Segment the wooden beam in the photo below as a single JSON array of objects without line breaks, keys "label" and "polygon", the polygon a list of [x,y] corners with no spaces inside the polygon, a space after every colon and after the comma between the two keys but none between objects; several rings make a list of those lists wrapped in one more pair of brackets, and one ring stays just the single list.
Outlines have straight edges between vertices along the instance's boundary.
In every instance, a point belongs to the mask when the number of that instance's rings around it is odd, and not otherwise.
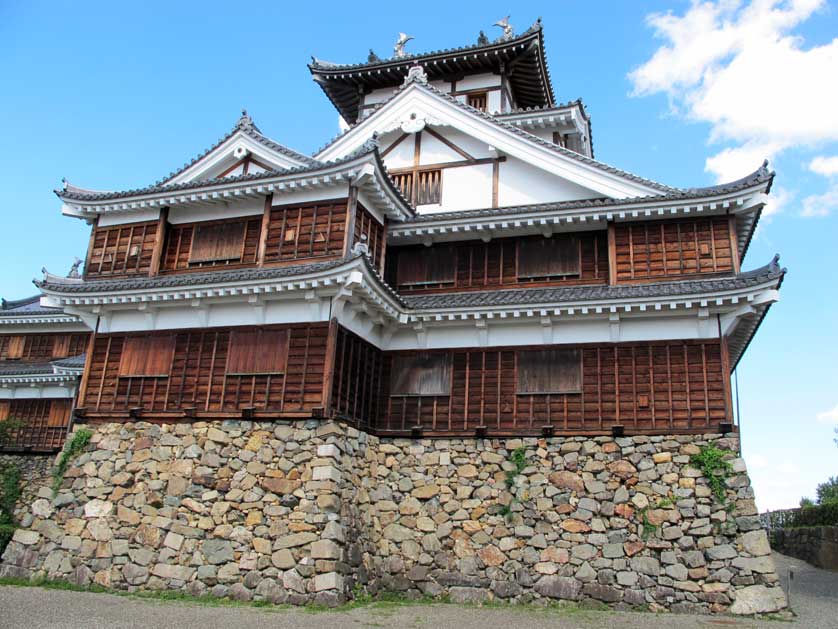
[{"label": "wooden beam", "polygon": [[423,130],[435,138],[467,160],[472,161],[476,159],[476,158],[463,149],[457,146],[452,142],[436,131],[429,127],[427,127]]},{"label": "wooden beam", "polygon": [[358,189],[354,186],[350,186],[347,202],[347,207],[345,228],[343,252],[343,256],[348,256],[352,248],[354,237],[354,232],[357,210],[357,205]]},{"label": "wooden beam", "polygon": [[731,253],[731,257],[734,273],[738,274],[740,271],[740,265],[741,263],[739,254],[737,233],[736,218],[734,215],[729,215],[728,219],[729,223],[729,230]]},{"label": "wooden beam", "polygon": [[85,263],[83,271],[84,275],[86,275],[93,255],[96,233],[97,228],[99,220],[98,214],[95,218],[91,227],[91,232],[88,245]]},{"label": "wooden beam", "polygon": [[332,392],[335,373],[336,352],[338,331],[338,323],[336,318],[331,318],[329,324],[326,343],[324,370],[324,376],[322,396],[322,405],[325,410],[326,417],[332,416],[334,409],[332,409]]},{"label": "wooden beam", "polygon": [[384,158],[393,150],[403,141],[410,135],[406,133],[402,133],[399,137],[390,144],[385,150],[381,152],[381,157]]},{"label": "wooden beam", "polygon": [[444,162],[422,165],[416,168],[398,168],[388,169],[389,174],[398,174],[411,173],[417,171],[437,170],[441,169],[463,167],[487,164],[491,164],[497,161],[502,162],[506,161],[506,156],[502,156],[495,158],[479,158],[472,161],[467,160],[452,162]]},{"label": "wooden beam", "polygon": [[616,227],[613,222],[609,222],[607,227],[608,245],[608,259],[609,281],[609,285],[617,285],[617,266],[616,243]]},{"label": "wooden beam", "polygon": [[719,337],[721,355],[722,371],[722,377],[724,392],[725,413],[726,421],[733,422],[733,411],[731,381],[731,370],[730,357],[727,337],[723,335],[721,330],[720,315],[717,314],[717,322]]},{"label": "wooden beam", "polygon": [[272,208],[273,192],[265,196],[264,208],[257,255],[257,265],[261,267],[264,265],[271,212]]},{"label": "wooden beam", "polygon": [[169,208],[164,206],[160,211],[155,237],[149,271],[149,276],[154,277],[159,273],[165,240],[166,231]]},{"label": "wooden beam", "polygon": [[495,208],[499,207],[499,168],[501,160],[496,158],[492,163],[493,167],[492,178],[492,207]]}]

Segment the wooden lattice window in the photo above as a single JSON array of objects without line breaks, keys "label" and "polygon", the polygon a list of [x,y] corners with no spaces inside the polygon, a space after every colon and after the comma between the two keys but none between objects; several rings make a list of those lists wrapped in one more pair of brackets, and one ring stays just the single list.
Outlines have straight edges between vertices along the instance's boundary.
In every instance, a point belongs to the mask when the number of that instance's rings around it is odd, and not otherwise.
[{"label": "wooden lattice window", "polygon": [[237,330],[230,333],[230,342],[227,356],[226,375],[233,375],[277,374],[284,373],[286,367],[288,348],[288,335],[286,330]]},{"label": "wooden lattice window", "polygon": [[402,194],[408,201],[412,202],[413,192],[413,172],[407,172],[405,173],[394,173],[392,177],[395,184]]},{"label": "wooden lattice window", "polygon": [[173,361],[175,346],[175,335],[166,335],[158,336],[127,337],[124,342],[120,359],[118,376],[123,377],[166,377],[170,375]]},{"label": "wooden lattice window", "polygon": [[453,246],[437,246],[435,247],[420,247],[404,249],[398,253],[397,286],[418,286],[450,284],[455,281],[456,253]]},{"label": "wooden lattice window", "polygon": [[419,171],[416,184],[415,205],[436,204],[441,203],[441,181],[442,171],[439,169],[433,170]]},{"label": "wooden lattice window", "polygon": [[486,112],[488,109],[488,96],[487,92],[481,92],[477,93],[472,93],[467,96],[467,104],[472,107],[481,111]]},{"label": "wooden lattice window", "polygon": [[518,394],[547,394],[578,393],[582,390],[581,352],[577,349],[552,349],[544,350],[519,351],[517,355]]},{"label": "wooden lattice window", "polygon": [[447,354],[435,353],[423,353],[410,355],[394,356],[392,364],[390,395],[405,396],[428,396],[449,395],[451,384],[451,360]]},{"label": "wooden lattice window", "polygon": [[518,279],[529,279],[560,278],[580,275],[580,244],[577,236],[556,236],[548,238],[529,240],[518,248]]},{"label": "wooden lattice window", "polygon": [[237,261],[241,259],[245,232],[245,221],[199,225],[195,227],[189,259],[189,263],[220,262],[233,260]]}]

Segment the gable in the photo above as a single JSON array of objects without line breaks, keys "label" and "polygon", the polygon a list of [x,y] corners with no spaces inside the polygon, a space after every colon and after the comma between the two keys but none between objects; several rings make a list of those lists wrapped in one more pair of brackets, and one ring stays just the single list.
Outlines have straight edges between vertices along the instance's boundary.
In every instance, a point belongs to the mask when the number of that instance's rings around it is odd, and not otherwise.
[{"label": "gable", "polygon": [[302,156],[297,157],[289,153],[274,148],[241,130],[236,130],[230,136],[201,156],[189,166],[163,182],[169,184],[176,184],[246,174],[253,174],[270,170],[285,170],[310,165],[312,161]]},{"label": "gable", "polygon": [[[459,132],[500,156],[518,160],[561,181],[563,186],[569,186],[587,198],[596,197],[627,198],[660,194],[671,189],[666,186],[638,177],[562,148],[459,103],[450,97],[416,79],[397,91],[391,100],[381,105],[367,117],[318,153],[315,158],[325,161],[338,158],[351,152],[375,134],[381,137],[392,131],[415,132],[428,126],[436,130],[442,128]],[[382,142],[382,153],[386,152],[387,146]],[[545,200],[559,201],[561,196]]]}]

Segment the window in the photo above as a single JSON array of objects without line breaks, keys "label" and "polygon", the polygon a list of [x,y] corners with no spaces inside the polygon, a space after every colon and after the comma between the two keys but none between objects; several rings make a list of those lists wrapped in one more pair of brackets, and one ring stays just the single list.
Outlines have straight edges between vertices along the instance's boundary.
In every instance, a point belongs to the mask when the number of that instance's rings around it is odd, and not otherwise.
[{"label": "window", "polygon": [[424,285],[433,285],[453,283],[455,278],[456,256],[454,248],[450,246],[437,246],[433,247],[415,247],[402,250],[398,253],[397,286],[409,286],[420,287]]},{"label": "window", "polygon": [[234,222],[199,225],[195,227],[189,259],[189,263],[217,262],[233,260],[237,261],[241,259],[245,228],[245,222]]},{"label": "window", "polygon": [[231,332],[227,358],[226,375],[235,375],[279,374],[285,371],[287,356],[287,330],[243,330]]},{"label": "window", "polygon": [[123,377],[166,377],[170,375],[175,348],[175,336],[170,334],[165,336],[157,336],[127,337],[124,342],[120,359],[118,376]]},{"label": "window", "polygon": [[441,204],[441,193],[442,173],[441,169],[431,169],[412,172],[393,173],[392,177],[395,184],[410,203],[416,205]]},{"label": "window", "polygon": [[426,396],[449,395],[450,391],[451,364],[449,355],[438,353],[423,353],[413,355],[397,356],[393,358],[391,377],[391,395],[416,396]]},{"label": "window", "polygon": [[472,93],[467,96],[467,104],[472,107],[481,111],[486,112],[487,110],[488,96],[487,92],[482,92],[478,93]]},{"label": "window", "polygon": [[8,341],[7,358],[10,359],[21,359],[24,353],[25,341],[25,336],[11,336]]},{"label": "window", "polygon": [[518,394],[540,394],[579,393],[582,389],[581,352],[577,349],[554,349],[550,350],[519,351],[517,355],[518,389]]},{"label": "window", "polygon": [[580,248],[579,239],[575,236],[556,236],[548,238],[537,238],[519,242],[518,255],[518,279],[537,279],[576,276],[580,276]]}]

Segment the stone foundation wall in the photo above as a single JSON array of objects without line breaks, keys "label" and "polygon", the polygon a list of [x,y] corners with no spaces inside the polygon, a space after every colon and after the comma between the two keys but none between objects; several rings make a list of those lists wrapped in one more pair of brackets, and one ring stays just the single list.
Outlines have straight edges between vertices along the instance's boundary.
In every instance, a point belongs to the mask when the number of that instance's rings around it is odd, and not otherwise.
[{"label": "stone foundation wall", "polygon": [[0,464],[12,463],[20,470],[22,482],[21,487],[21,504],[31,504],[37,496],[40,487],[51,484],[51,471],[56,457],[52,455],[24,455],[0,454]]},{"label": "stone foundation wall", "polygon": [[832,570],[838,570],[838,526],[818,526],[813,527],[786,529],[779,529],[774,532],[772,543],[775,549],[782,553],[805,561],[817,567]]},{"label": "stone foundation wall", "polygon": [[[55,498],[47,485],[40,488],[37,499],[21,507],[21,527],[2,559],[2,576],[42,576],[123,589],[185,589],[192,593],[277,602],[337,604],[359,590],[403,592],[406,596],[445,596],[456,601],[600,600],[616,607],[645,607],[675,611],[748,613],[777,611],[786,605],[760,524],[743,460],[732,459],[734,472],[727,480],[727,506],[716,502],[701,472],[689,466],[690,456],[708,443],[736,452],[736,440],[720,435],[666,437],[511,439],[381,439],[333,422],[264,423],[235,421],[169,425],[111,424],[98,427],[88,449],[69,469],[64,486]],[[516,448],[523,452],[523,470],[507,482]]]}]

